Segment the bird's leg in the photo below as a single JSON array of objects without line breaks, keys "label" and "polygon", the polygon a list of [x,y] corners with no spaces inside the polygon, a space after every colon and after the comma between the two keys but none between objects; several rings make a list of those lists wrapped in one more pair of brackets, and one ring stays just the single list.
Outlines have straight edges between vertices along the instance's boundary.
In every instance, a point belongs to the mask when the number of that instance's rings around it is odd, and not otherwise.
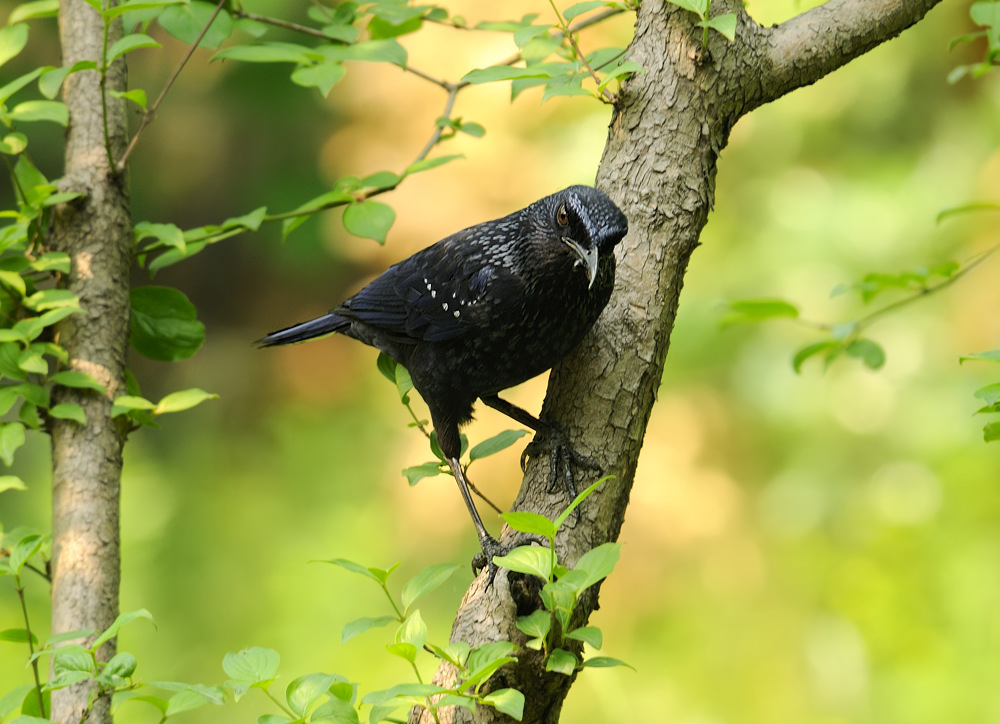
[{"label": "bird's leg", "polygon": [[521,457],[521,467],[524,472],[527,458],[535,454],[542,448],[549,447],[550,473],[550,489],[554,487],[559,477],[559,468],[563,469],[565,486],[574,499],[577,494],[571,463],[593,470],[600,470],[600,466],[593,459],[579,453],[573,448],[565,434],[558,428],[535,417],[525,410],[495,395],[480,398],[484,403],[520,423],[532,429],[536,434],[533,440],[524,450]]},{"label": "bird's leg", "polygon": [[499,542],[488,533],[471,497],[470,485],[458,457],[449,457],[448,461],[465,503],[473,520],[477,533],[482,551],[482,555],[485,561],[481,561],[478,554],[473,560],[473,567],[480,571],[483,567],[488,567],[487,587],[492,584],[498,569],[493,560],[494,556],[503,555],[507,552]]}]

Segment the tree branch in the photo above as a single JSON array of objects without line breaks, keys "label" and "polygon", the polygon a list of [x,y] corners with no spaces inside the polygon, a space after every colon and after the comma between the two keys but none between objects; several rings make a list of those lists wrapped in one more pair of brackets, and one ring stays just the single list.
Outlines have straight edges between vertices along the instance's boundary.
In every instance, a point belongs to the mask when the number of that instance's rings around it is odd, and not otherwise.
[{"label": "tree branch", "polygon": [[923,18],[941,0],[830,0],[779,25],[765,29],[757,26],[766,47],[761,59],[759,85],[764,91],[752,108],[774,100],[800,87],[809,85],[902,32]]}]

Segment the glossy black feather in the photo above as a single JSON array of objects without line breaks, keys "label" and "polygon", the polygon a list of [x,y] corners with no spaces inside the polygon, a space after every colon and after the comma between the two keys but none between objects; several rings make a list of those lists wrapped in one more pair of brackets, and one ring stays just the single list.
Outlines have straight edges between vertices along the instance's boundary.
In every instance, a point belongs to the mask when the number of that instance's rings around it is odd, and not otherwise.
[{"label": "glossy black feather", "polygon": [[[337,331],[378,348],[408,368],[416,388],[429,407],[442,449],[449,458],[459,456],[459,427],[470,420],[475,399],[490,396],[548,370],[575,347],[592,326],[610,298],[615,272],[614,248],[627,232],[627,218],[604,193],[589,187],[575,185],[505,217],[461,230],[391,267],[362,290],[323,317],[269,335],[260,340],[261,345],[283,344]],[[585,256],[589,250],[596,262],[593,281],[589,278]]]}]

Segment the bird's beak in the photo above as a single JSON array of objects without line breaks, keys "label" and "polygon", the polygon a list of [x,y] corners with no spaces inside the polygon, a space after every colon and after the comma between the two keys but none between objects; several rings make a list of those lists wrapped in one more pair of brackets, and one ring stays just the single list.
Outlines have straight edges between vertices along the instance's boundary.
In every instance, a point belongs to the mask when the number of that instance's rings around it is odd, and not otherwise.
[{"label": "bird's beak", "polygon": [[573,266],[581,264],[583,265],[588,277],[588,289],[591,288],[596,278],[599,256],[597,247],[585,248],[574,240],[568,237],[562,237],[562,239],[578,257]]}]

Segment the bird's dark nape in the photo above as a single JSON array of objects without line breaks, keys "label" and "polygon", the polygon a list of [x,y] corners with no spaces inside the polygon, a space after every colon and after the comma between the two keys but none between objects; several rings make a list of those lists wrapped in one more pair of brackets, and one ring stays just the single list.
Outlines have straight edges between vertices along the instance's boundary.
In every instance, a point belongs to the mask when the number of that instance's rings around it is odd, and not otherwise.
[{"label": "bird's dark nape", "polygon": [[325,316],[274,332],[257,341],[262,347],[288,344],[338,332],[375,347],[409,370],[414,386],[428,406],[442,451],[452,470],[474,523],[491,577],[497,572],[491,560],[502,548],[488,533],[474,505],[460,460],[460,427],[470,420],[474,401],[480,399],[540,433],[533,447],[551,447],[553,476],[559,459],[565,461],[570,491],[573,487],[569,462],[588,468],[589,460],[568,448],[566,438],[555,427],[500,399],[498,393],[547,371],[576,347],[592,327],[610,299],[615,280],[615,247],[628,231],[628,220],[606,194],[587,186],[571,186],[507,216],[464,229],[399,262]]},{"label": "bird's dark nape", "polygon": [[336,314],[330,313],[323,316],[270,333],[254,342],[259,346],[264,347],[276,346],[300,342],[333,333],[344,331],[350,324],[349,320]]}]

